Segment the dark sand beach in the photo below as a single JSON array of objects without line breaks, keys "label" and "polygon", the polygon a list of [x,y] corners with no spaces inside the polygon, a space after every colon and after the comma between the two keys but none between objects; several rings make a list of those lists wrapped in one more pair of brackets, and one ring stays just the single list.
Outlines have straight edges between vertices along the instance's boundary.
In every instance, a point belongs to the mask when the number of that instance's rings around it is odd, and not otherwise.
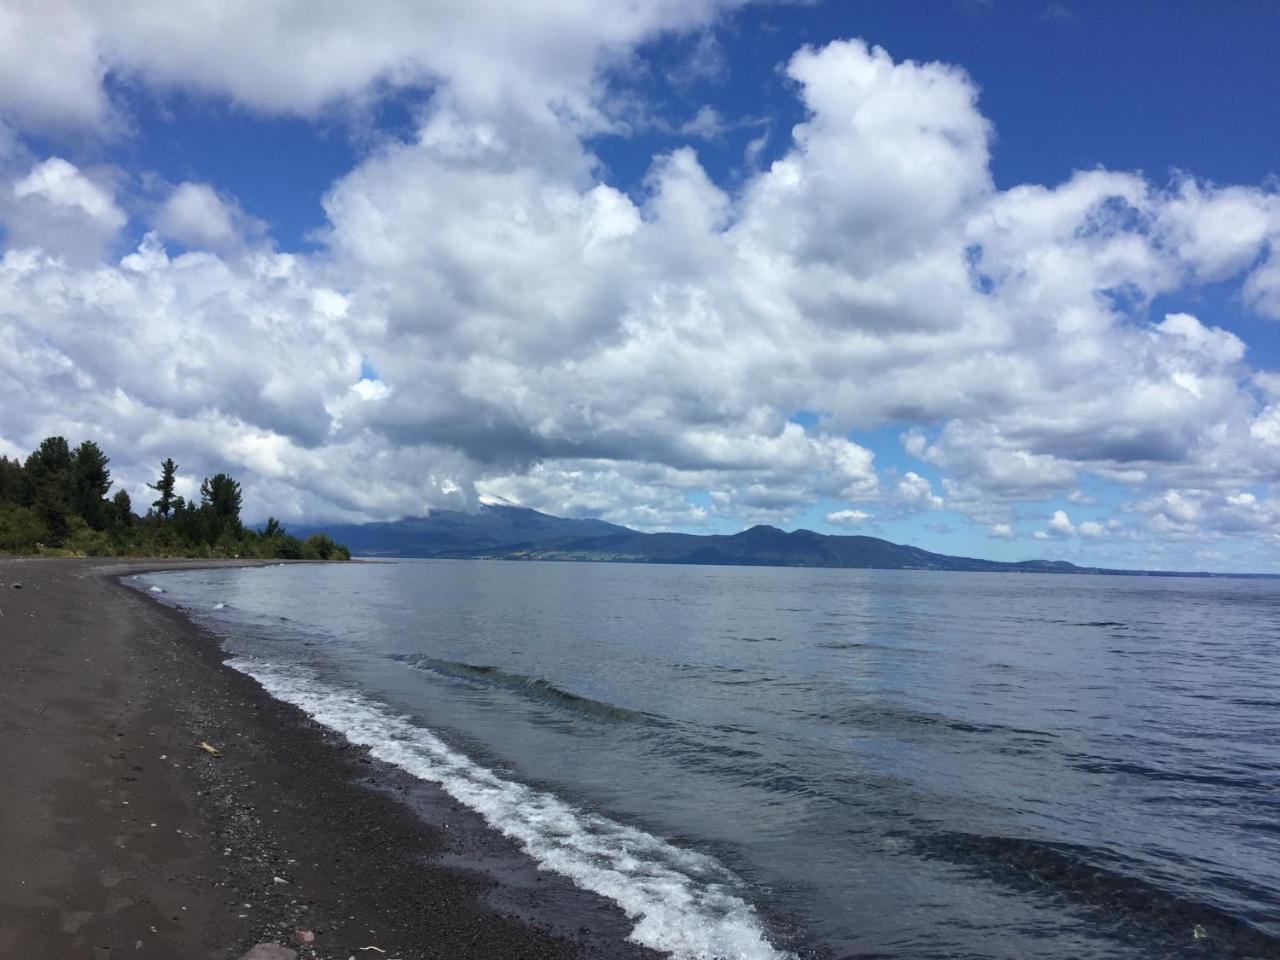
[{"label": "dark sand beach", "polygon": [[[254,681],[224,666],[217,640],[181,615],[120,584],[118,577],[132,570],[172,568],[180,563],[0,559],[0,956],[25,958],[235,958],[257,942],[287,942],[304,957],[505,958],[655,956],[622,941],[629,926],[614,908],[535,868],[512,847],[432,788],[381,766],[262,691]],[[293,942],[298,929],[315,933],[310,945]],[[221,751],[217,758],[200,748],[203,740]]]}]

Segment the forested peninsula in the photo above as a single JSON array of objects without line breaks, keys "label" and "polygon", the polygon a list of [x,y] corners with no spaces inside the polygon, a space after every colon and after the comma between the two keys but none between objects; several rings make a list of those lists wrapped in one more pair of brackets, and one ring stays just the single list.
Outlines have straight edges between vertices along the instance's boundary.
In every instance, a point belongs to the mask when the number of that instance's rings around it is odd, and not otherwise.
[{"label": "forested peninsula", "polygon": [[350,552],[323,533],[314,533],[302,539],[289,535],[275,518],[269,518],[260,531],[241,522],[242,491],[240,483],[223,472],[204,479],[198,503],[176,494],[178,465],[170,458],[161,462],[155,482],[147,485],[157,496],[142,515],[136,512],[128,492],[120,488],[112,495],[109,459],[96,442],[87,440],[72,448],[61,435],[47,438],[24,460],[0,455],[0,553],[45,555],[336,560],[350,559]]}]

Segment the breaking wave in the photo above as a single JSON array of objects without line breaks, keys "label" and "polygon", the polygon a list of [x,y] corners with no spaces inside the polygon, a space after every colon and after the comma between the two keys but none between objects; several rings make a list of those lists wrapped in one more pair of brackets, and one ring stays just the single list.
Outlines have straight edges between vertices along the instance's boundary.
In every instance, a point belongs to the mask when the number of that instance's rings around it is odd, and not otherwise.
[{"label": "breaking wave", "polygon": [[767,940],[755,909],[735,892],[742,884],[712,857],[677,846],[638,829],[577,808],[555,796],[498,776],[444,743],[430,731],[355,692],[331,686],[293,667],[286,669],[256,660],[238,657],[228,665],[256,679],[270,695],[299,707],[316,721],[370,751],[370,755],[439,786],[453,798],[479,813],[492,828],[513,839],[542,867],[565,876],[579,886],[615,902],[633,923],[630,940],[682,960],[782,960],[793,956],[773,947]]}]

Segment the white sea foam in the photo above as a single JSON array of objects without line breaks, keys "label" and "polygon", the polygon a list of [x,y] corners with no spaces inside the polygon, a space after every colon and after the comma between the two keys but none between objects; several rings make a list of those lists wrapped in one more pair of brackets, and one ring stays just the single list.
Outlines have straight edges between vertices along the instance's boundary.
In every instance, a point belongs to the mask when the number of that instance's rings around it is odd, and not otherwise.
[{"label": "white sea foam", "polygon": [[458,801],[481,814],[489,825],[517,841],[541,867],[563,875],[579,886],[614,901],[635,924],[629,938],[642,945],[671,954],[677,960],[781,960],[792,956],[768,944],[754,908],[732,892],[736,880],[714,858],[681,848],[641,830],[578,809],[551,794],[504,779],[450,747],[426,729],[361,694],[329,686],[293,667],[286,669],[257,660],[237,658],[229,665],[257,679],[272,696],[296,705],[321,724],[370,749],[371,755],[438,785]]},{"label": "white sea foam", "polygon": [[160,586],[154,585],[149,588],[150,593],[164,593],[164,590]]},{"label": "white sea foam", "polygon": [[223,610],[227,605],[223,602],[218,602],[214,604],[212,609],[217,610]]}]

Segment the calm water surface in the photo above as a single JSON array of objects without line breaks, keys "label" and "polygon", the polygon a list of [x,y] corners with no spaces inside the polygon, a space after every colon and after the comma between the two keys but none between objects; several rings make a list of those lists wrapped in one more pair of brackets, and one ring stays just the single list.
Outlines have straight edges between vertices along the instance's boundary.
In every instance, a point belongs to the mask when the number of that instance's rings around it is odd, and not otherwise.
[{"label": "calm water surface", "polygon": [[634,939],[682,957],[1106,958],[1280,956],[1280,584],[1270,581],[461,561],[411,561],[183,572],[143,577],[223,634],[239,668],[384,758],[442,786],[522,844],[540,863],[621,904],[635,922]]}]

